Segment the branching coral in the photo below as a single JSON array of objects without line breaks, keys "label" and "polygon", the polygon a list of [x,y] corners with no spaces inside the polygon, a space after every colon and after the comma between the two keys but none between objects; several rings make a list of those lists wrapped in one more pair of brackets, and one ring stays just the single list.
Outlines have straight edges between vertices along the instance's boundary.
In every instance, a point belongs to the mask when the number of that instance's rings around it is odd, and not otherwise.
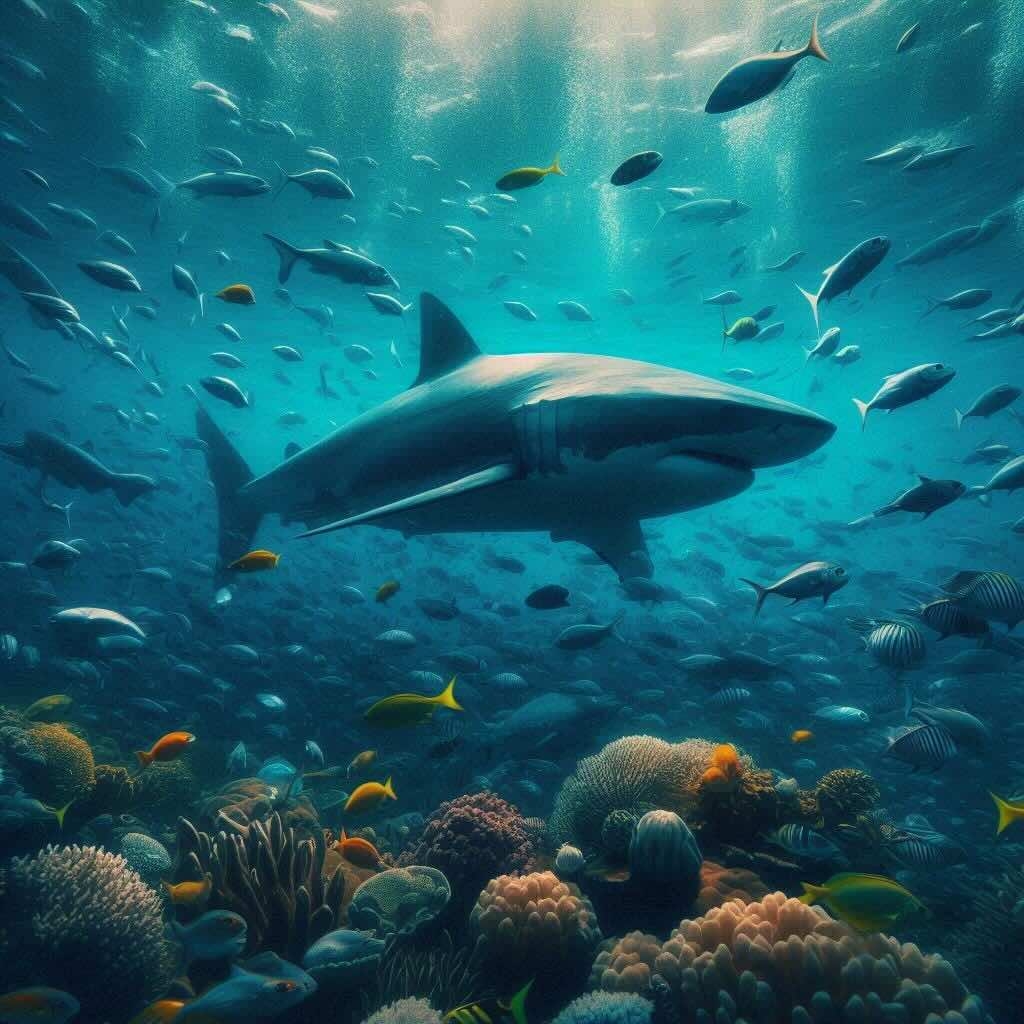
[{"label": "branching coral", "polygon": [[705,1019],[727,1024],[742,1020],[762,1024],[785,1020],[800,1024],[826,1020],[903,1022],[909,1024],[963,1023],[991,1024],[978,998],[969,994],[950,964],[938,955],[923,955],[917,947],[880,934],[864,935],[779,891],[754,904],[729,903],[695,920],[684,920],[652,959],[651,937],[645,937],[642,962],[629,969],[617,969],[609,951],[597,957],[590,983],[607,991],[643,991],[644,971],[649,971],[649,991],[663,983],[675,995],[675,1005],[684,1020]]},{"label": "branching coral", "polygon": [[492,793],[486,791],[442,803],[436,812],[428,818],[421,834],[398,858],[399,866],[422,865],[441,870],[451,886],[454,901],[464,907],[475,898],[486,883],[497,875],[528,870],[536,853],[535,843],[524,819],[516,807]]},{"label": "branching coral", "polygon": [[830,771],[819,780],[816,792],[819,807],[826,826],[831,828],[841,823],[852,823],[861,815],[867,814],[876,804],[880,796],[878,786],[867,772],[852,768],[842,768]]},{"label": "branching coral", "polygon": [[26,734],[27,745],[41,760],[39,770],[25,776],[32,791],[42,801],[59,807],[88,794],[96,783],[95,766],[92,751],[88,743],[63,725],[41,723],[31,727]]},{"label": "branching coral", "polygon": [[650,736],[639,735],[624,737],[607,744],[601,751],[580,761],[573,775],[566,779],[558,793],[548,827],[550,840],[554,848],[568,842],[588,852],[603,852],[602,831],[606,819],[614,812],[627,811],[636,821],[649,810],[657,808],[673,810],[684,816],[691,805],[701,776],[708,766],[715,744],[696,738],[673,744]]},{"label": "branching coral", "polygon": [[228,909],[241,915],[248,925],[248,953],[270,950],[291,961],[299,962],[309,945],[339,925],[344,894],[344,874],[337,870],[326,880],[323,875],[325,846],[322,834],[298,841],[293,830],[284,828],[276,813],[265,823],[253,821],[243,834],[222,832],[214,836],[198,831],[185,819],[179,819],[178,858],[173,877],[175,881],[201,881],[207,872],[213,877],[208,909]]},{"label": "branching coral", "polygon": [[173,975],[174,955],[164,936],[161,899],[128,866],[124,858],[94,847],[49,847],[34,856],[14,860],[8,872],[1,913],[7,930],[0,954],[0,988],[7,990],[28,984],[44,984],[70,992],[81,1002],[83,1017],[92,1020],[126,1020],[142,1005],[163,994]]},{"label": "branching coral", "polygon": [[537,978],[539,987],[543,987],[543,980],[553,977],[568,980],[585,972],[601,935],[592,905],[574,885],[560,881],[554,873],[545,870],[518,877],[504,875],[492,880],[480,895],[471,916],[471,929],[477,934],[477,949],[483,961],[497,969],[506,987],[517,985],[531,978]]}]

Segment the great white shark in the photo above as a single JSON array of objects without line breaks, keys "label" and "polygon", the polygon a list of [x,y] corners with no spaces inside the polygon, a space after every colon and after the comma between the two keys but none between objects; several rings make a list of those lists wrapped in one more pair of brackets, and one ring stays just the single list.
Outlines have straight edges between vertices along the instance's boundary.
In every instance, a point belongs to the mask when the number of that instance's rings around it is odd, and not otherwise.
[{"label": "great white shark", "polygon": [[257,477],[200,403],[196,421],[218,500],[220,569],[246,552],[263,516],[272,513],[307,526],[306,538],[367,523],[408,535],[486,531],[544,531],[555,541],[572,540],[588,546],[624,578],[653,574],[640,522],[728,499],[751,486],[755,470],[795,461],[815,451],[834,434],[835,425],[815,413],[785,401],[672,368],[628,359],[579,354],[484,355],[455,315],[432,294],[421,295],[421,348],[419,374],[409,388]]}]

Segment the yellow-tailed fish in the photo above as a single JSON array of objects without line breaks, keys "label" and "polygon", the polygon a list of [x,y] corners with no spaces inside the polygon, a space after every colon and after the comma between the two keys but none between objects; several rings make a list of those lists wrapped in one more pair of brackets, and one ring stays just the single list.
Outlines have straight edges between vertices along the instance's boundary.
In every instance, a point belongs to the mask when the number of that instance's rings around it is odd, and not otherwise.
[{"label": "yellow-tailed fish", "polygon": [[507,1001],[493,999],[465,1004],[447,1012],[442,1019],[442,1024],[527,1024],[526,1000],[533,983],[532,979]]},{"label": "yellow-tailed fish", "polygon": [[998,837],[1005,829],[1015,822],[1024,819],[1024,799],[1020,798],[1007,800],[999,797],[994,793],[990,792],[991,797],[995,804],[998,811],[998,821],[996,831]]},{"label": "yellow-tailed fish", "polygon": [[918,899],[898,882],[885,876],[850,872],[833,875],[822,886],[803,882],[804,894],[799,899],[808,905],[823,904],[837,917],[861,932],[875,932],[889,929],[908,914],[925,909]]},{"label": "yellow-tailed fish", "polygon": [[367,722],[378,727],[391,728],[419,725],[429,721],[438,708],[445,708],[455,711],[465,710],[454,698],[454,687],[457,677],[453,677],[445,688],[439,695],[431,697],[413,693],[402,693],[393,695],[376,702],[365,712],[364,717]]},{"label": "yellow-tailed fish", "polygon": [[560,167],[557,154],[549,167],[544,168],[528,166],[519,168],[509,172],[503,176],[497,181],[496,186],[502,192],[512,191],[537,185],[546,177],[552,174],[565,177],[565,173]]},{"label": "yellow-tailed fish", "polygon": [[392,785],[392,780],[390,775],[383,784],[376,782],[367,782],[360,785],[351,793],[344,807],[344,813],[356,814],[370,812],[388,799],[397,800],[397,796]]},{"label": "yellow-tailed fish", "polygon": [[22,713],[23,717],[33,719],[47,716],[66,709],[72,705],[73,698],[65,694],[54,694],[39,699],[27,707]]}]

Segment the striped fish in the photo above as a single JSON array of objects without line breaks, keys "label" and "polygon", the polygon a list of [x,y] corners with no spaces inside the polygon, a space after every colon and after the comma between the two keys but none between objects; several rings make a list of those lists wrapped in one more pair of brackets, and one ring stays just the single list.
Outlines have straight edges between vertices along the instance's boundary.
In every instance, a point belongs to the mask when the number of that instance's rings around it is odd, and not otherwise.
[{"label": "striped fish", "polygon": [[950,636],[965,636],[969,637],[982,636],[988,633],[988,625],[985,619],[967,613],[960,609],[953,598],[948,597],[935,600],[918,608],[915,613],[925,624],[938,633],[940,641]]},{"label": "striped fish", "polygon": [[715,708],[724,708],[737,706],[743,704],[752,697],[752,692],[748,689],[740,687],[728,687],[713,694],[707,701],[707,706]]},{"label": "striped fish", "polygon": [[506,1002],[494,999],[465,1004],[447,1012],[442,1019],[442,1024],[527,1024],[527,1019],[525,1003],[533,982],[532,979]]},{"label": "striped fish", "polygon": [[837,846],[825,836],[803,824],[788,824],[780,827],[768,836],[770,841],[792,854],[812,859],[828,860],[840,856],[841,852]]},{"label": "striped fish", "polygon": [[963,571],[956,574],[941,587],[950,595],[957,607],[966,614],[1005,623],[1012,630],[1024,617],[1024,586],[1014,577],[1004,572],[992,571]]},{"label": "striped fish", "polygon": [[931,829],[913,829],[905,827],[896,830],[896,834],[889,839],[885,846],[885,851],[902,865],[912,868],[940,868],[954,865],[964,862],[967,856],[965,849],[953,839]]},{"label": "striped fish", "polygon": [[947,729],[940,725],[929,724],[915,727],[890,741],[886,754],[912,767],[915,771],[921,769],[934,771],[941,767],[957,755],[957,746],[952,736]]},{"label": "striped fish", "polygon": [[895,672],[916,667],[925,661],[926,651],[924,637],[916,627],[902,620],[848,619],[848,625],[861,635],[867,651],[879,664]]}]

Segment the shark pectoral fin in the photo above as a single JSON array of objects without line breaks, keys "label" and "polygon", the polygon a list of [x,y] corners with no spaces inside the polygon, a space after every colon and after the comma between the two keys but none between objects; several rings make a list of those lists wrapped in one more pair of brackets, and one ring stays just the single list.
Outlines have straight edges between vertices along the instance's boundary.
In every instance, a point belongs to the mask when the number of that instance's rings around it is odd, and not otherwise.
[{"label": "shark pectoral fin", "polygon": [[410,511],[516,478],[521,474],[518,467],[509,463],[501,463],[431,489],[413,494],[395,501],[308,531],[298,536],[305,538],[331,532],[348,527],[377,520],[392,515]]},{"label": "shark pectoral fin", "polygon": [[570,528],[551,532],[552,541],[572,540],[591,548],[599,557],[616,571],[621,580],[638,577],[649,578],[653,575],[653,567],[639,521],[625,517],[600,519],[579,523]]}]

